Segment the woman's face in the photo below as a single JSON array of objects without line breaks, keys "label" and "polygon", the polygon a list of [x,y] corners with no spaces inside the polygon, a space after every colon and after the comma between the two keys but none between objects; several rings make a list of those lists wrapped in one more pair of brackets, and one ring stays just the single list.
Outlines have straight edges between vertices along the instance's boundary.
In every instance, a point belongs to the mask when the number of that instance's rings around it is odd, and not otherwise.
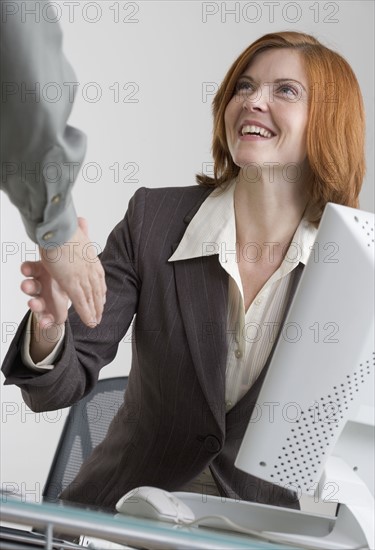
[{"label": "woman's face", "polygon": [[292,49],[272,49],[257,54],[243,74],[237,81],[235,93],[226,107],[225,118],[226,138],[231,155],[235,164],[242,168],[254,163],[261,168],[266,167],[283,167],[294,164],[302,165],[306,158],[306,132],[308,113],[308,82],[300,54]]}]

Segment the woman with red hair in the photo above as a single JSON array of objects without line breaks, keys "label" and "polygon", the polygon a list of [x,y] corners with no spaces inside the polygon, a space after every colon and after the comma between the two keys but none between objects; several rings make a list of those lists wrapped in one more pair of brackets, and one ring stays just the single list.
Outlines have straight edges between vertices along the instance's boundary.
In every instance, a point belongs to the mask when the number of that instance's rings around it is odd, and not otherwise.
[{"label": "woman with red hair", "polygon": [[32,312],[25,317],[2,367],[9,383],[18,384],[26,402],[36,412],[68,406],[88,393],[95,385],[100,369],[114,359],[118,345],[134,318],[133,359],[124,401],[102,442],[83,465],[75,481],[63,491],[61,498],[113,509],[119,497],[136,486],[149,485],[171,490],[187,490],[298,508],[298,498],[289,488],[276,486],[237,470],[233,465],[296,286],[313,245],[320,218],[327,201],[356,207],[364,172],[364,111],[358,83],[347,61],[309,35],[293,32],[267,34],[249,46],[237,59],[227,73],[213,103],[214,126],[213,139],[214,177],[197,175],[199,186],[138,190],[130,201],[126,217],[113,229],[101,258],[106,273],[107,297],[102,323],[89,333],[73,309],[67,312],[66,297],[39,263],[26,262],[21,269],[28,278],[22,284],[23,291],[32,297],[28,303]]},{"label": "woman with red hair", "polygon": [[306,130],[306,153],[313,179],[309,194],[309,208],[316,213],[312,221],[319,221],[326,202],[332,202],[352,207],[358,207],[358,198],[365,172],[365,156],[364,152],[365,132],[365,116],[362,96],[356,76],[348,63],[342,56],[323,45],[311,35],[295,32],[280,32],[263,36],[248,47],[233,64],[227,73],[213,101],[214,131],[212,151],[215,163],[215,178],[202,175],[197,176],[198,182],[204,185],[213,186],[222,185],[236,177],[240,170],[231,157],[226,141],[224,116],[226,108],[234,93],[237,80],[255,57],[264,51],[279,49],[287,49],[287,53],[297,53],[303,65],[309,87],[308,100],[308,118]]}]

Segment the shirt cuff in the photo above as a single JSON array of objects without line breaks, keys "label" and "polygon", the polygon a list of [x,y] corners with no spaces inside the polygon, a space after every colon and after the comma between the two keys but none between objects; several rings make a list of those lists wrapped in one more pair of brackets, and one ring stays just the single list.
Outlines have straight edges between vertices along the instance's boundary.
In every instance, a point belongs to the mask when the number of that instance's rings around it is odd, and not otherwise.
[{"label": "shirt cuff", "polygon": [[[62,212],[56,213],[52,220],[37,225],[35,229],[35,237],[29,234],[32,238],[32,240],[36,241],[40,246],[45,248],[58,247],[69,241],[75,232],[78,225],[76,212],[71,198]],[[28,229],[26,220],[23,219],[26,229]]]},{"label": "shirt cuff", "polygon": [[55,347],[47,357],[38,363],[34,363],[30,355],[31,327],[32,317],[32,313],[30,313],[24,333],[24,337],[21,349],[21,354],[22,360],[25,365],[32,370],[36,372],[45,372],[53,369],[55,365],[53,364],[55,363],[63,345],[65,334],[65,324],[62,328],[62,334],[60,339]]}]

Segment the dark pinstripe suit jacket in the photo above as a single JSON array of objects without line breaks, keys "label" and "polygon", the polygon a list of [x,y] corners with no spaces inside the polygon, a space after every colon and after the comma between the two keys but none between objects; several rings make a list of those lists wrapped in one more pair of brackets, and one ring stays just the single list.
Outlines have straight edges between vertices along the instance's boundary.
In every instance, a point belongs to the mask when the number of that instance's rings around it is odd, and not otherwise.
[{"label": "dark pinstripe suit jacket", "polygon": [[[108,292],[103,321],[95,331],[85,328],[74,311],[70,312],[64,349],[54,369],[43,375],[31,373],[22,363],[19,350],[24,321],[17,333],[3,365],[7,384],[14,383],[21,387],[25,401],[35,411],[51,410],[70,405],[92,389],[97,380],[100,369],[115,357],[118,345],[135,315],[132,366],[126,393],[125,403],[112,423],[107,436],[85,463],[74,483],[62,495],[64,499],[110,507],[129,489],[142,485],[160,486],[168,490],[176,490],[199,474],[209,464],[222,495],[278,505],[298,507],[295,496],[287,491],[248,475],[234,468],[233,464],[264,377],[267,365],[249,392],[227,414],[225,408],[225,373],[227,349],[226,333],[228,276],[219,263],[216,256],[212,256],[167,263],[168,259],[180,241],[190,221],[209,191],[198,186],[182,188],[139,189],[131,200],[124,220],[117,225],[111,234],[101,258],[106,271]],[[301,269],[295,269],[295,284]]]}]

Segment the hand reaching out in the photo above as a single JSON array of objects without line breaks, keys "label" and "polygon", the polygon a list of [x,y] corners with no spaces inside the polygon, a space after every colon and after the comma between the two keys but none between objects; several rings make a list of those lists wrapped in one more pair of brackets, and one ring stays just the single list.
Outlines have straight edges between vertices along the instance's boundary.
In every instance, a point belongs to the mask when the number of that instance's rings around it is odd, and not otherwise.
[{"label": "hand reaching out", "polygon": [[54,324],[59,325],[63,324],[67,317],[67,312],[69,301],[67,295],[50,275],[43,265],[41,261],[35,262],[24,262],[21,267],[22,274],[29,278],[25,280],[21,283],[21,289],[28,295],[33,297],[28,301],[28,305],[33,313],[41,329],[45,329]]},{"label": "hand reaching out", "polygon": [[78,218],[79,226],[67,245],[60,246],[58,261],[51,261],[55,256],[48,253],[48,249],[41,249],[41,262],[51,276],[67,294],[81,319],[87,325],[93,327],[100,323],[106,296],[106,288],[104,271],[98,257],[92,257],[92,248],[88,234],[87,222],[82,218]]},{"label": "hand reaching out", "polygon": [[90,242],[87,233],[87,228],[85,220],[78,218],[79,225],[71,240],[57,249],[40,249],[41,260],[36,262],[24,262],[21,267],[21,272],[28,278],[21,283],[22,290],[31,298],[27,303],[34,314],[33,318],[30,354],[34,362],[42,361],[54,348],[60,337],[61,332],[58,328],[66,322],[69,297],[82,321],[90,327],[96,326],[100,321],[105,301],[106,287],[104,277],[104,271],[98,258],[88,257]]},{"label": "hand reaching out", "polygon": [[91,250],[86,221],[78,217],[79,226],[69,242],[58,248],[58,255],[53,253],[50,248],[40,249],[41,257],[40,262],[24,262],[21,267],[22,274],[31,278],[22,282],[21,287],[24,292],[34,297],[27,303],[36,316],[41,329],[52,323],[61,324],[65,322],[67,315],[68,296],[72,302],[75,309],[83,322],[87,325],[93,327],[100,323],[105,301],[106,287],[103,269],[99,259],[87,256]]}]

